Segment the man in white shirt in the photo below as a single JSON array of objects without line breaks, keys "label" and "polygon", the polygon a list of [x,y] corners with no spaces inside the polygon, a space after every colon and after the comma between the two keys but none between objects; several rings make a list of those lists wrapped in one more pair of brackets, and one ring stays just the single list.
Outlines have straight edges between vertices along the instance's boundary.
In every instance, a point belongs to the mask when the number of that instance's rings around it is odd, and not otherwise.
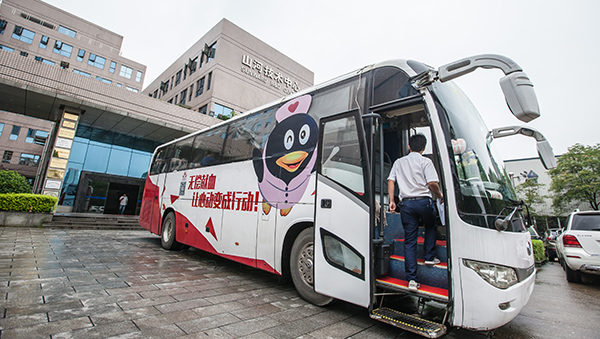
[{"label": "man in white shirt", "polygon": [[119,214],[124,214],[124,212],[128,203],[128,198],[126,194],[123,194],[119,199],[120,203],[119,210]]},{"label": "man in white shirt", "polygon": [[395,187],[394,183],[398,183],[401,218],[405,233],[404,246],[406,279],[409,283],[409,290],[416,291],[419,287],[417,272],[417,246],[419,221],[423,222],[425,228],[424,243],[425,265],[434,265],[440,262],[436,257],[436,213],[434,202],[432,198],[432,192],[443,201],[443,195],[438,184],[439,180],[432,161],[422,155],[428,139],[422,134],[417,134],[410,137],[409,142],[409,154],[395,161],[388,178],[389,210],[393,212],[397,209],[394,198]]}]

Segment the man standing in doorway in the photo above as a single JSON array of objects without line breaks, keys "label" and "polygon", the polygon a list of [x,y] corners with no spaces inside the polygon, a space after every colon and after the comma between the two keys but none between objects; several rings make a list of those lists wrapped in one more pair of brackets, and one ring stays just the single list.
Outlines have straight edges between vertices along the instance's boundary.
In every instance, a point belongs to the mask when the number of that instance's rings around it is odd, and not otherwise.
[{"label": "man standing in doorway", "polygon": [[436,219],[434,203],[432,196],[432,192],[443,201],[443,196],[438,184],[439,180],[432,161],[423,155],[427,141],[426,137],[422,134],[415,134],[409,138],[409,154],[395,161],[388,178],[389,208],[392,212],[396,210],[396,206],[394,198],[395,187],[394,183],[397,182],[399,189],[400,212],[405,235],[404,244],[406,280],[409,281],[408,288],[413,291],[417,291],[420,286],[418,281],[417,270],[417,246],[419,221],[423,222],[425,228],[424,243],[425,265],[435,265],[441,263],[436,257]]},{"label": "man standing in doorway", "polygon": [[123,194],[119,199],[120,203],[119,212],[119,214],[123,215],[128,202],[128,198],[126,194]]}]

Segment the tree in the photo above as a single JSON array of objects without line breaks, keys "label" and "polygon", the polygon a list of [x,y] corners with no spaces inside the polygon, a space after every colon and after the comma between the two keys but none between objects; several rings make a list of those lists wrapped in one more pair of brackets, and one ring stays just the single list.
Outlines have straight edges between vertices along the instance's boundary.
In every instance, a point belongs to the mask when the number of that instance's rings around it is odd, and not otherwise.
[{"label": "tree", "polygon": [[535,211],[533,204],[537,203],[541,203],[544,201],[544,197],[539,193],[539,189],[545,185],[540,183],[539,183],[537,178],[527,179],[523,184],[518,185],[516,188],[518,194],[529,207],[531,213]]},{"label": "tree", "polygon": [[6,170],[0,170],[0,193],[31,193],[32,189],[30,184],[25,177],[21,175],[14,171]]},{"label": "tree", "polygon": [[575,144],[568,149],[568,152],[558,158],[557,167],[548,171],[552,179],[551,190],[554,194],[553,199],[553,205],[558,211],[565,210],[569,204],[587,202],[593,210],[598,210],[600,206],[600,172],[600,143],[593,146],[584,146],[580,144]]}]

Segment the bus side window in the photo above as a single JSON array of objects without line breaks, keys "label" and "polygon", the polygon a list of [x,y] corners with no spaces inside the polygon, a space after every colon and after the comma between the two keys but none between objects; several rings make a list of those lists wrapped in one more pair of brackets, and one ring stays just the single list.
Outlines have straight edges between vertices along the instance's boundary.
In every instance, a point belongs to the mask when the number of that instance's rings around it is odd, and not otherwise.
[{"label": "bus side window", "polygon": [[373,80],[373,105],[375,105],[418,94],[418,92],[411,86],[408,75],[401,70],[395,67],[384,67],[376,70]]},{"label": "bus side window", "polygon": [[364,185],[364,180],[358,133],[354,117],[350,117],[328,122],[324,125],[322,148],[323,156],[320,170],[321,174],[335,181],[360,195],[364,194],[365,190]]},{"label": "bus side window", "polygon": [[251,129],[252,127],[251,123],[247,117],[236,121],[229,126],[224,150],[223,154],[224,158],[224,163],[247,160],[252,159],[253,145],[253,134]]},{"label": "bus side window", "polygon": [[195,168],[215,165],[221,163],[221,155],[223,147],[225,135],[226,135],[226,126],[223,126],[216,129],[210,130],[197,135],[194,139],[193,146],[191,153],[189,168]]},{"label": "bus side window", "polygon": [[167,172],[169,169],[169,165],[173,150],[173,145],[170,145],[157,151],[155,157],[152,162],[150,173],[151,175],[163,173]]},{"label": "bus side window", "polygon": [[193,138],[187,138],[176,143],[174,147],[173,157],[170,159],[170,163],[169,172],[177,170],[182,170],[186,169],[189,161],[192,149],[193,143]]}]

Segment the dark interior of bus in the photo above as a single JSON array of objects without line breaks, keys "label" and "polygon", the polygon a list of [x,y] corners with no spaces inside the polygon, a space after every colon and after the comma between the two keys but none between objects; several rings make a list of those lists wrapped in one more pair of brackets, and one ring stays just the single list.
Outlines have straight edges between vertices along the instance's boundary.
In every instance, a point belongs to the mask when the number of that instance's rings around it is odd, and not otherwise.
[{"label": "dark interior of bus", "polygon": [[[414,100],[396,100],[395,104],[381,106],[377,112],[382,118],[383,144],[380,148],[376,139],[374,161],[379,162],[381,158],[379,150],[383,149],[383,165],[375,165],[375,180],[376,200],[379,201],[378,193],[384,193],[384,199],[386,224],[383,231],[383,241],[381,245],[376,245],[376,282],[379,304],[406,313],[420,313],[429,319],[442,323],[445,312],[445,307],[425,307],[426,301],[435,301],[444,304],[448,302],[449,277],[448,270],[448,256],[446,242],[446,228],[442,226],[442,220],[437,220],[437,228],[436,257],[440,259],[440,265],[425,265],[424,260],[423,240],[424,228],[420,226],[417,252],[420,287],[417,293],[403,294],[409,290],[405,275],[404,248],[404,234],[400,213],[390,213],[387,208],[388,201],[387,178],[395,160],[409,153],[408,140],[411,135],[422,133],[427,137],[427,146],[423,155],[431,159],[435,165],[438,176],[442,177],[439,164],[439,153],[435,147],[426,110],[419,95],[413,95]],[[377,316],[392,316],[384,311],[384,306],[372,312]],[[380,225],[377,225],[373,239],[380,239]],[[383,178],[380,177],[381,167],[383,167]],[[399,191],[396,184],[396,196]],[[440,181],[440,188],[444,191]]]}]

